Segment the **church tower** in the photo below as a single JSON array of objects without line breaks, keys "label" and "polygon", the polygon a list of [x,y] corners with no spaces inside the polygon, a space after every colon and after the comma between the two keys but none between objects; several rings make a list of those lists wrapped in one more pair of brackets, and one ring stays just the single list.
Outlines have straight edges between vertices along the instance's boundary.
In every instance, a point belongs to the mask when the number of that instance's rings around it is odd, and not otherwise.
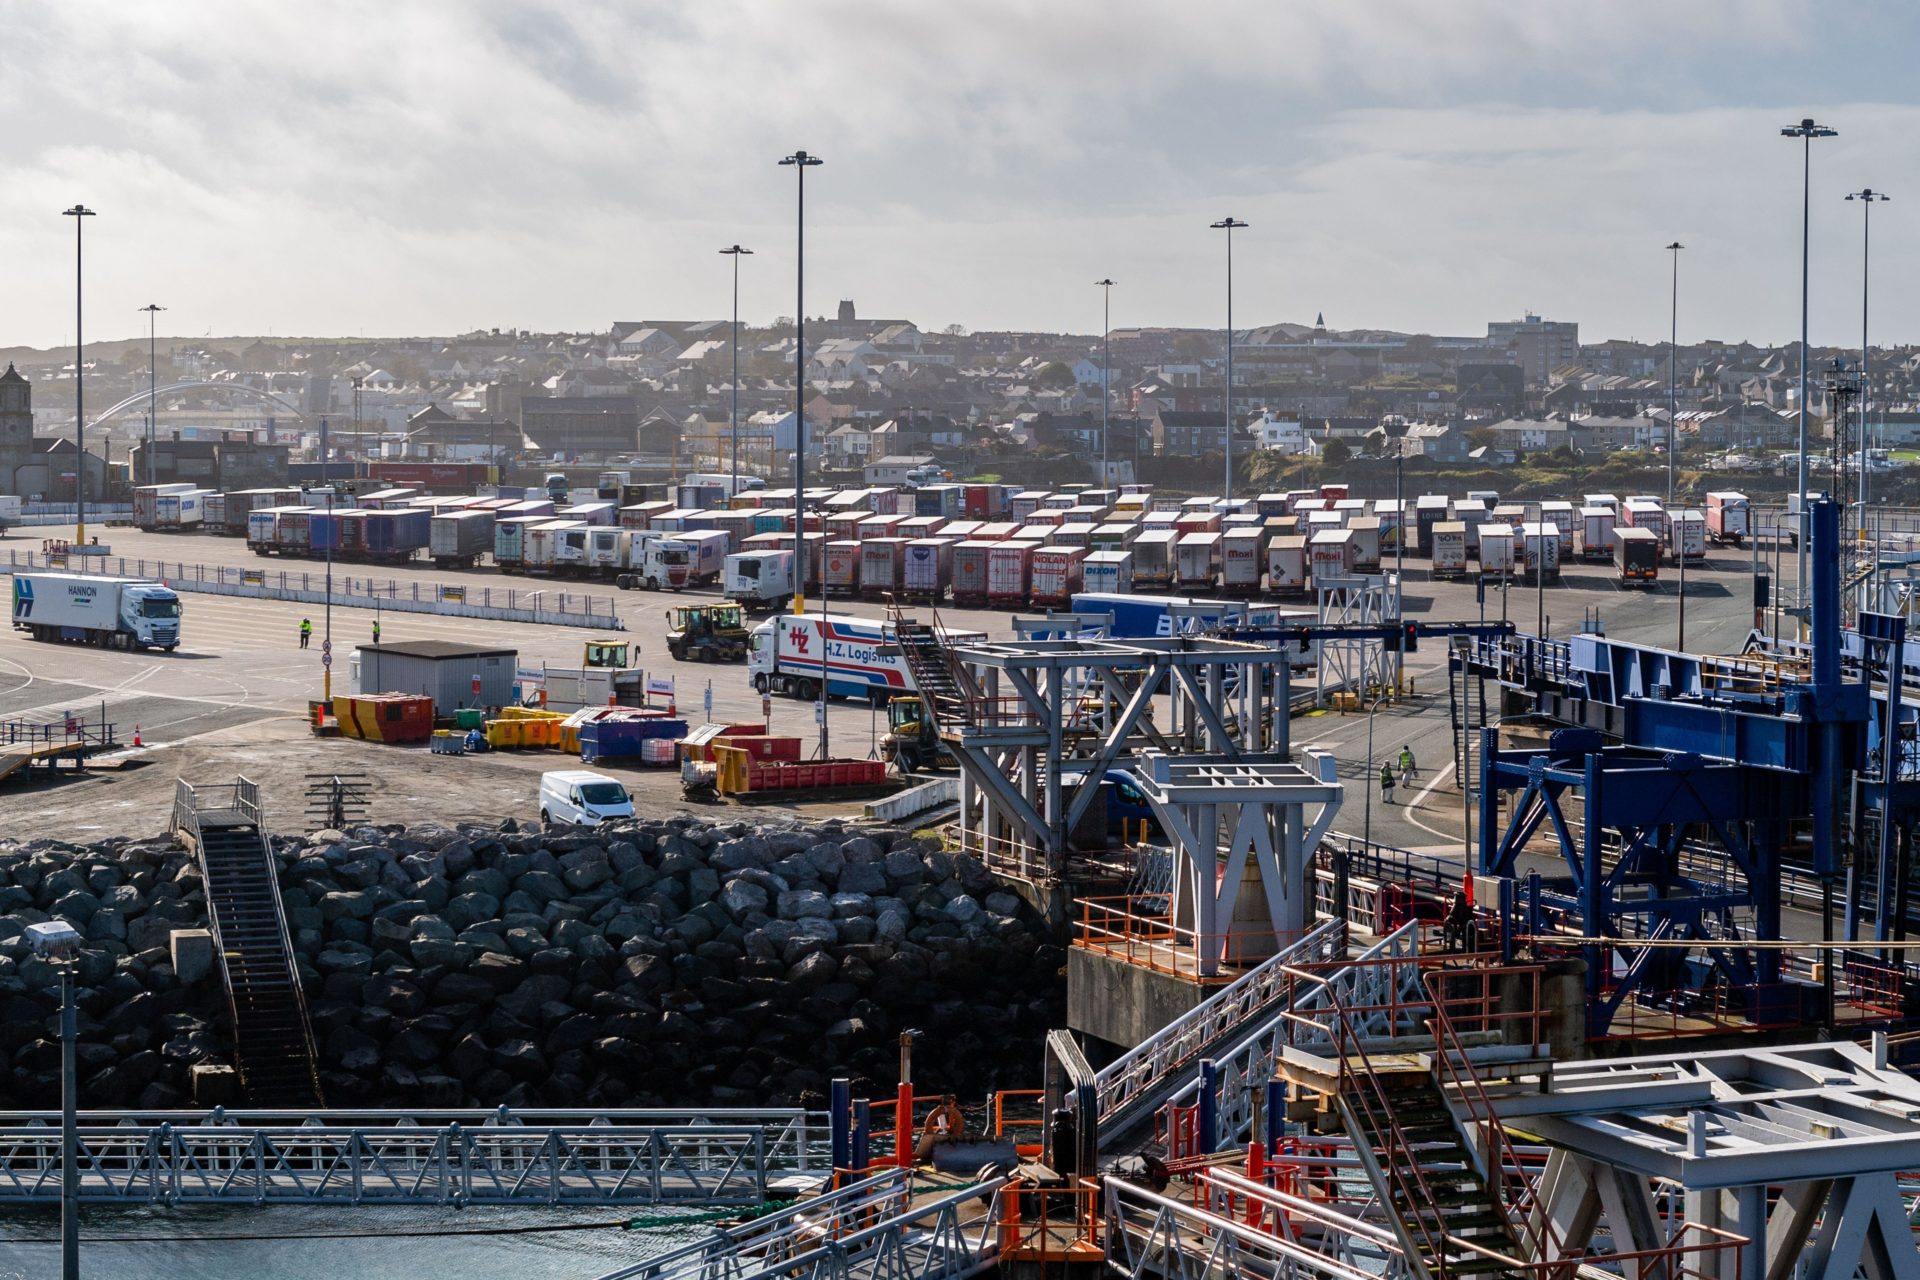
[{"label": "church tower", "polygon": [[0,378],[0,459],[12,459],[16,465],[31,453],[33,437],[31,401],[31,385],[10,363]]}]

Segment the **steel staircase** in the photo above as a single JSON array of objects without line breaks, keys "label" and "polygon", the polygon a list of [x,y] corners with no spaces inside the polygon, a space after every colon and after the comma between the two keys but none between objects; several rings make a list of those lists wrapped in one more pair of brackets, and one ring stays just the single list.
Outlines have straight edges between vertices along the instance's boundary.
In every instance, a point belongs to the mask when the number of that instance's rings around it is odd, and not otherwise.
[{"label": "steel staircase", "polygon": [[1409,1261],[1418,1259],[1420,1273],[1433,1278],[1506,1274],[1521,1251],[1505,1212],[1484,1178],[1433,1075],[1425,1069],[1375,1073],[1371,1099],[1342,1098],[1342,1112],[1378,1198],[1388,1206]]},{"label": "steel staircase", "polygon": [[905,618],[896,608],[891,621],[894,636],[917,689],[929,707],[936,725],[944,732],[972,726],[979,694],[972,677],[958,664],[941,635],[936,612],[932,625]]},{"label": "steel staircase", "polygon": [[202,876],[214,946],[228,993],[235,1063],[250,1104],[257,1107],[306,1108],[321,1104],[313,1039],[270,848],[264,834],[257,786],[243,777],[229,786],[196,787],[181,780],[176,787],[174,826],[192,848]]}]

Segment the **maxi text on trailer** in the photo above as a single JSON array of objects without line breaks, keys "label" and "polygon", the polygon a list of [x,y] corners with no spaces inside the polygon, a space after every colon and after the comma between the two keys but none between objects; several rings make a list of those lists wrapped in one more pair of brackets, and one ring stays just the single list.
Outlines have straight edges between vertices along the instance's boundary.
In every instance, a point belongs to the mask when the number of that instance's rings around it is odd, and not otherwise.
[{"label": "maxi text on trailer", "polygon": [[[788,694],[808,702],[818,698],[824,669],[828,696],[866,698],[883,705],[889,698],[916,691],[907,664],[896,643],[892,624],[883,620],[813,612],[802,615],[780,613],[755,626],[749,636],[748,676],[757,692]],[[941,635],[950,642],[984,639],[983,633],[942,630]]]},{"label": "maxi text on trailer", "polygon": [[1750,531],[1749,517],[1750,505],[1747,495],[1735,491],[1709,492],[1706,497],[1706,531],[1715,543],[1740,547]]},{"label": "maxi text on trailer", "polygon": [[1678,566],[1683,559],[1689,565],[1704,563],[1706,554],[1707,520],[1701,511],[1682,509],[1670,514],[1667,541],[1670,561]]},{"label": "maxi text on trailer", "polygon": [[868,538],[861,543],[860,569],[860,593],[864,598],[881,599],[898,593],[903,585],[904,565],[907,539],[889,537]]},{"label": "maxi text on trailer", "polygon": [[59,573],[15,573],[12,580],[12,626],[41,641],[73,641],[102,646],[172,651],[181,643],[182,607],[178,595],[159,581]]},{"label": "maxi text on trailer", "polygon": [[1467,572],[1468,561],[1466,525],[1459,521],[1442,521],[1432,526],[1431,575],[1436,578],[1459,577]]},{"label": "maxi text on trailer", "polygon": [[1616,524],[1615,511],[1610,508],[1590,505],[1582,508],[1579,513],[1578,552],[1582,559],[1589,561],[1606,561],[1612,559],[1614,552],[1613,534]]},{"label": "maxi text on trailer", "polygon": [[1615,526],[1614,534],[1614,561],[1620,586],[1651,587],[1657,585],[1661,547],[1660,540],[1652,529],[1640,526],[1624,527]]},{"label": "maxi text on trailer", "polygon": [[1311,579],[1315,590],[1324,589],[1336,581],[1352,576],[1354,567],[1354,541],[1352,532],[1345,529],[1323,529],[1311,535],[1309,542],[1309,552]]},{"label": "maxi text on trailer", "polygon": [[1256,527],[1236,527],[1225,530],[1220,539],[1221,559],[1220,585],[1223,593],[1232,596],[1252,596],[1260,593],[1264,566],[1262,562],[1263,529]]}]

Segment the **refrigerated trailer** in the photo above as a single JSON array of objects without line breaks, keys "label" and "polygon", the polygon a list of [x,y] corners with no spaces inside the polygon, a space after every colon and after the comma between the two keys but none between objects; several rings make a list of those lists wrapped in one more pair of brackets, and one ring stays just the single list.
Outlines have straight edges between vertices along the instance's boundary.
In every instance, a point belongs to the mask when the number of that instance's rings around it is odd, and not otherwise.
[{"label": "refrigerated trailer", "polygon": [[12,626],[38,641],[68,641],[130,649],[158,648],[171,653],[181,641],[182,607],[178,595],[158,581],[63,573],[14,573],[12,580]]},{"label": "refrigerated trailer", "polygon": [[1308,590],[1309,574],[1307,539],[1298,533],[1275,536],[1267,545],[1267,592],[1276,595],[1302,595]]},{"label": "refrigerated trailer", "polygon": [[1084,565],[1088,552],[1083,546],[1041,548],[1032,553],[1029,594],[1030,603],[1035,607],[1064,608],[1069,604],[1073,595],[1082,590],[1084,583]]},{"label": "refrigerated trailer", "polygon": [[1184,533],[1176,542],[1175,584],[1179,590],[1212,590],[1216,584],[1219,566],[1221,536],[1218,532],[1208,530]]},{"label": "refrigerated trailer", "polygon": [[[819,698],[823,681],[827,697],[866,697],[878,703],[916,690],[890,621],[811,612],[804,614],[780,613],[754,627],[749,637],[748,676],[757,692],[788,694],[808,701]],[[939,634],[950,643],[985,639],[983,633],[944,630]]]},{"label": "refrigerated trailer", "polygon": [[997,541],[969,540],[957,544],[952,550],[950,570],[950,589],[955,606],[970,607],[984,605],[988,600],[988,558]]},{"label": "refrigerated trailer", "polygon": [[1617,523],[1614,509],[1601,506],[1588,506],[1581,509],[1578,543],[1578,552],[1582,559],[1590,561],[1603,561],[1611,559],[1614,553],[1613,534]]},{"label": "refrigerated trailer", "polygon": [[1521,524],[1519,532],[1520,553],[1526,579],[1534,582],[1558,580],[1560,574],[1561,556],[1561,545],[1558,527],[1547,520]]},{"label": "refrigerated trailer", "polygon": [[1134,585],[1136,590],[1165,590],[1171,586],[1176,562],[1175,549],[1179,535],[1172,527],[1147,527],[1135,539],[1131,547],[1134,557]]},{"label": "refrigerated trailer", "polygon": [[1459,521],[1442,521],[1432,526],[1431,575],[1436,578],[1458,577],[1466,574],[1468,565],[1467,532],[1465,524]]},{"label": "refrigerated trailer", "polygon": [[1227,530],[1221,537],[1220,585],[1223,593],[1232,596],[1252,596],[1260,593],[1264,566],[1262,554],[1263,532],[1259,527],[1235,527]]},{"label": "refrigerated trailer", "polygon": [[1628,527],[1616,527],[1614,531],[1614,562],[1620,586],[1651,587],[1657,585],[1661,547],[1660,540],[1652,529],[1640,526]]},{"label": "refrigerated trailer", "polygon": [[1708,523],[1702,512],[1684,509],[1670,514],[1669,529],[1666,539],[1669,560],[1677,566],[1683,560],[1690,565],[1705,563]]},{"label": "refrigerated trailer", "polygon": [[1741,546],[1750,532],[1750,504],[1747,496],[1736,491],[1708,492],[1706,510],[1706,533],[1714,542],[1725,545]]}]

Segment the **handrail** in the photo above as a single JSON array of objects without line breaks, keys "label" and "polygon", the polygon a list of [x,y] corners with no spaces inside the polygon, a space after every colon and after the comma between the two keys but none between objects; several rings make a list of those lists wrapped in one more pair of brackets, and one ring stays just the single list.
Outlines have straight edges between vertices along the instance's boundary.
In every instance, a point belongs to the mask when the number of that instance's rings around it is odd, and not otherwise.
[{"label": "handrail", "polygon": [[[1423,974],[1423,984],[1434,1002],[1429,1025],[1435,1036],[1434,1071],[1444,1089],[1450,1083],[1468,1095],[1467,1113],[1482,1129],[1484,1176],[1495,1204],[1505,1216],[1513,1238],[1538,1260],[1566,1257],[1566,1242],[1549,1215],[1539,1211],[1538,1181],[1523,1165],[1472,1063],[1451,1014],[1442,983],[1475,971],[1443,970]],[[1542,966],[1516,966],[1476,971],[1490,1004],[1491,979],[1494,974],[1525,973],[1533,979],[1532,997],[1522,1018],[1532,1015],[1532,1044],[1538,1044]]]},{"label": "handrail", "polygon": [[[1386,1135],[1391,1146],[1404,1152],[1410,1147],[1377,1070],[1333,982],[1302,972],[1299,977],[1319,982],[1332,1017],[1330,1027],[1289,1010],[1287,1016],[1329,1033],[1338,1062],[1338,1101],[1343,1110],[1356,1103],[1363,1112],[1368,1130]],[[1387,1162],[1383,1168],[1372,1156],[1368,1144],[1355,1140],[1355,1151],[1398,1192],[1407,1207],[1439,1203],[1419,1161]],[[1422,1254],[1438,1260],[1444,1278],[1447,1235],[1436,1238],[1425,1216],[1396,1211],[1395,1219],[1403,1233],[1417,1233]],[[1411,1165],[1412,1179],[1410,1183],[1402,1164]],[[1356,1073],[1352,1064],[1357,1057],[1362,1069]]]}]

